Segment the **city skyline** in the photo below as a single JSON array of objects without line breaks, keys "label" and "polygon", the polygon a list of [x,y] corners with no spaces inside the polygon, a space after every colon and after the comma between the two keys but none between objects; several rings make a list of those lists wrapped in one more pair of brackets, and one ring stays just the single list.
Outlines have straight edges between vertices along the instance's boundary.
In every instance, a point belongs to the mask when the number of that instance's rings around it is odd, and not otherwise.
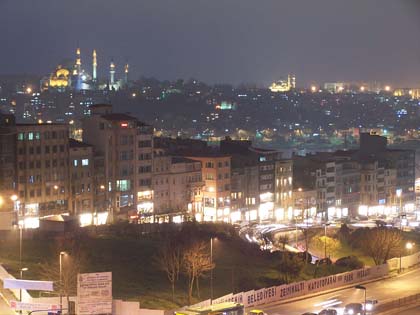
[{"label": "city skyline", "polygon": [[[415,86],[420,84],[417,74],[420,70],[420,41],[408,39],[403,42],[404,34],[415,33],[420,27],[416,14],[420,8],[414,1],[379,1],[340,3],[325,0],[312,4],[299,1],[280,3],[271,1],[256,5],[252,1],[226,3],[216,2],[211,3],[183,1],[177,2],[177,7],[171,7],[163,1],[153,2],[126,1],[117,7],[110,2],[100,2],[93,0],[88,3],[78,2],[69,4],[44,1],[24,5],[20,2],[0,2],[1,25],[8,26],[5,36],[5,49],[0,54],[0,74],[27,73],[43,75],[52,71],[56,64],[66,57],[73,58],[75,47],[82,47],[82,59],[88,60],[93,49],[98,50],[98,75],[104,77],[111,59],[115,60],[118,71],[122,74],[124,65],[128,60],[133,79],[142,76],[155,77],[159,79],[194,78],[211,83],[254,83],[265,86],[289,73],[296,74],[299,86],[332,81],[381,81],[397,86]],[[78,17],[76,21],[62,19],[62,11]]]}]

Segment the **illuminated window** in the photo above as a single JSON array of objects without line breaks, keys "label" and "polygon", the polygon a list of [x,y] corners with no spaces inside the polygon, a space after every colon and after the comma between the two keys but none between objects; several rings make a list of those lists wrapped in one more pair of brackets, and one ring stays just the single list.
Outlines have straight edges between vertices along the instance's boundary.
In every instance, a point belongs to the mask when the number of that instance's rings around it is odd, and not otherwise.
[{"label": "illuminated window", "polygon": [[25,133],[22,132],[18,134],[18,139],[19,141],[23,141],[25,137]]},{"label": "illuminated window", "polygon": [[89,159],[82,159],[82,166],[88,166],[89,164]]},{"label": "illuminated window", "polygon": [[130,180],[117,180],[116,183],[116,187],[117,191],[126,191],[130,190],[131,186]]},{"label": "illuminated window", "polygon": [[32,141],[33,139],[34,141],[34,133],[33,132],[29,132],[28,135],[28,140]]},{"label": "illuminated window", "polygon": [[74,166],[78,166],[78,160],[77,159],[73,161]]}]

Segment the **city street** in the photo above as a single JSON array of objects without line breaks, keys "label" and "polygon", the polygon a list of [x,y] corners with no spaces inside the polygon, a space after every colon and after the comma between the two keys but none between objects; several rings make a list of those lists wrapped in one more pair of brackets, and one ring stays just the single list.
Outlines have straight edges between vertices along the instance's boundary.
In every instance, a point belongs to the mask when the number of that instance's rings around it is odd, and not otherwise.
[{"label": "city street", "polygon": [[395,312],[395,315],[416,315],[420,314],[420,307],[416,307],[411,309],[410,309],[402,312],[398,311]]},{"label": "city street", "polygon": [[[343,309],[346,304],[352,303],[363,302],[364,296],[362,290],[358,290],[353,288],[342,290],[290,303],[264,306],[258,306],[270,315],[281,315],[285,314],[292,315],[299,315],[308,312],[319,312],[325,308],[335,308],[339,311]],[[388,301],[420,292],[420,288],[418,284],[420,283],[420,270],[416,269],[403,275],[381,281],[369,283],[364,286],[367,288],[367,299],[376,299],[380,304]]]}]

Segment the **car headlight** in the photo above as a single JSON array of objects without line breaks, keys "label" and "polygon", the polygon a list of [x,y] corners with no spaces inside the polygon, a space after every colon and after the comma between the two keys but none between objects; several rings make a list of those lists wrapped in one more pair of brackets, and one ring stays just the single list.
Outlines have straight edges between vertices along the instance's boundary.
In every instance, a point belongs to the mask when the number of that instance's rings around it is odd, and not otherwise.
[{"label": "car headlight", "polygon": [[353,315],[354,313],[353,309],[349,309],[348,312],[349,315]]},{"label": "car headlight", "polygon": [[373,309],[373,305],[371,304],[367,304],[366,306],[366,310],[369,311],[371,311]]}]

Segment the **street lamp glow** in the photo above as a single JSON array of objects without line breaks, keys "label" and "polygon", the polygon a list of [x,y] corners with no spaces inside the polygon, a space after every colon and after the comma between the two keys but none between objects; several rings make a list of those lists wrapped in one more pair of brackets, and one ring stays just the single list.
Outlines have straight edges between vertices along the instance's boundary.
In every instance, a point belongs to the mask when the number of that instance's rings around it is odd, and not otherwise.
[{"label": "street lamp glow", "polygon": [[317,89],[316,86],[312,85],[311,87],[311,91],[314,92],[316,92]]},{"label": "street lamp glow", "polygon": [[363,86],[361,86],[360,89],[361,92],[364,92],[365,91],[365,87]]},{"label": "street lamp glow", "polygon": [[391,89],[392,88],[388,85],[386,86],[385,87],[385,91],[389,92]]},{"label": "street lamp glow", "polygon": [[414,244],[410,242],[406,243],[406,248],[407,250],[411,250],[413,248]]}]

